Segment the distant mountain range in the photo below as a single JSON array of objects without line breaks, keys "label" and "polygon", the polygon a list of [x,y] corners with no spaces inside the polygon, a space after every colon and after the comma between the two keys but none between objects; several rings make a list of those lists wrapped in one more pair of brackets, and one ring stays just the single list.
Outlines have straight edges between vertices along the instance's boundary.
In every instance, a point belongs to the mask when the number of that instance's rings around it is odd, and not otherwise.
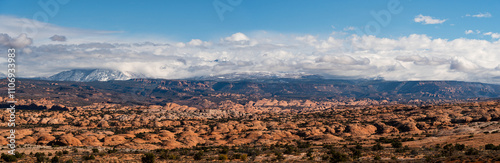
[{"label": "distant mountain range", "polygon": [[83,82],[100,81],[123,80],[127,80],[135,78],[139,78],[143,77],[142,75],[132,74],[134,73],[122,72],[117,70],[103,69],[72,69],[74,70],[64,71],[49,77],[45,78],[40,78],[45,80],[60,81],[74,81]]},{"label": "distant mountain range", "polygon": [[[128,72],[124,72],[116,70],[106,69],[74,69],[72,70],[64,71],[56,74],[49,77],[35,78],[39,79],[57,81],[72,81],[83,82],[102,81],[123,80],[127,80],[137,78],[145,78],[145,75],[136,74]],[[316,78],[321,80],[322,76],[302,73],[285,73],[263,72],[242,72],[240,73],[233,73],[217,75],[200,76],[196,77],[188,78],[185,80],[203,80],[226,81],[253,80],[277,79],[281,78],[294,79]],[[0,74],[0,78],[1,76],[4,74]]]},{"label": "distant mountain range", "polygon": [[217,75],[202,76],[190,78],[186,79],[189,80],[204,80],[225,81],[229,81],[250,80],[256,80],[275,79],[283,78],[292,79],[298,79],[313,78],[322,79],[323,77],[319,75],[308,74],[304,73],[284,73],[264,72],[239,72],[235,73],[232,73]]},{"label": "distant mountain range", "polygon": [[159,79],[147,79],[143,76],[114,70],[100,69],[76,69],[56,74],[42,80],[61,81],[76,81],[78,85],[87,85],[97,89],[106,90],[118,95],[132,94],[142,101],[158,102],[175,101],[179,100],[188,101],[188,99],[201,97],[210,98],[211,101],[230,100],[219,97],[214,99],[206,95],[213,94],[239,94],[247,96],[246,100],[255,100],[259,98],[304,99],[339,99],[346,98],[403,101],[418,100],[464,100],[472,98],[500,98],[500,85],[472,82],[450,81],[395,81],[373,80],[353,80],[325,79],[318,75],[277,73],[238,73],[173,80]]}]

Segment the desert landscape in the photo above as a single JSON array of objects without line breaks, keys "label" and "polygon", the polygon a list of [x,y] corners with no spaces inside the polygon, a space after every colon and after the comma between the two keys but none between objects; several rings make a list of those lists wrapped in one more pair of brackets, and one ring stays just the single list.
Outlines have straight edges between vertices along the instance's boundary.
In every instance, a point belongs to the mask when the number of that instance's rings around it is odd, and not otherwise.
[{"label": "desert landscape", "polygon": [[0,68],[0,162],[47,163],[171,163],[239,162],[318,163],[328,162],[451,163],[500,163],[500,4],[499,0],[463,1],[449,0],[429,1],[407,0],[176,0],[44,0],[30,1],[0,0]]}]

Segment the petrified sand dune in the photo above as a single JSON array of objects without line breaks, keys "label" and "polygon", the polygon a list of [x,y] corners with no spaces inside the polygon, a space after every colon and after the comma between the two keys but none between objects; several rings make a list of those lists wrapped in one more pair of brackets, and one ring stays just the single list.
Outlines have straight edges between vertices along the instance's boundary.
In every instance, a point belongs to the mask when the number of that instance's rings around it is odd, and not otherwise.
[{"label": "petrified sand dune", "polygon": [[0,145],[4,145],[2,146],[9,144],[8,140],[6,138],[2,137],[0,137]]},{"label": "petrified sand dune", "polygon": [[37,144],[39,144],[43,145],[47,144],[52,141],[56,139],[55,137],[48,133],[43,133],[39,134],[35,137],[37,137]]},{"label": "petrified sand dune", "polygon": [[375,126],[371,125],[363,125],[355,124],[351,124],[347,126],[346,131],[347,133],[348,131],[351,135],[358,136],[368,136],[376,133],[377,129]]},{"label": "petrified sand dune", "polygon": [[72,134],[66,134],[68,135],[63,135],[58,138],[55,140],[49,143],[49,144],[53,144],[63,146],[81,146],[83,145],[81,141],[73,136]]},{"label": "petrified sand dune", "polygon": [[103,142],[100,142],[98,138],[96,136],[88,135],[90,136],[81,137],[84,139],[80,139],[83,146],[102,146],[103,144]]},{"label": "petrified sand dune", "polygon": [[16,141],[16,143],[20,145],[27,144],[37,144],[37,140],[34,138],[30,136],[26,136],[20,140]]},{"label": "petrified sand dune", "polygon": [[184,147],[184,145],[182,143],[175,140],[167,140],[162,143],[162,144],[165,148],[170,149],[172,149]]},{"label": "petrified sand dune", "polygon": [[122,135],[115,135],[107,137],[106,138],[105,136],[103,145],[109,146],[113,146],[123,144],[128,141],[124,138],[126,137]]}]

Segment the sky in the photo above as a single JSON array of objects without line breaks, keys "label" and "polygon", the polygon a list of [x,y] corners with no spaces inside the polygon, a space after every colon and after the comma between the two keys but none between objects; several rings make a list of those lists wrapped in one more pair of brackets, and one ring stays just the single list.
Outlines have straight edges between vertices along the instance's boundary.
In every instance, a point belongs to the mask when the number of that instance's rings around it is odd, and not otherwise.
[{"label": "sky", "polygon": [[[318,74],[330,78],[352,78],[396,80],[453,80],[495,83],[500,83],[500,10],[500,1],[489,0],[481,1],[454,1],[378,0],[374,1],[364,0],[341,1],[321,0],[308,1],[298,0],[194,0],[141,1],[121,0],[50,0],[28,1],[0,0],[0,51],[14,46],[18,52],[18,74],[23,77],[49,76],[62,71],[78,68],[103,68],[135,73],[154,78],[176,79],[219,74],[260,72]],[[0,65],[6,65],[6,61],[0,61]]]}]

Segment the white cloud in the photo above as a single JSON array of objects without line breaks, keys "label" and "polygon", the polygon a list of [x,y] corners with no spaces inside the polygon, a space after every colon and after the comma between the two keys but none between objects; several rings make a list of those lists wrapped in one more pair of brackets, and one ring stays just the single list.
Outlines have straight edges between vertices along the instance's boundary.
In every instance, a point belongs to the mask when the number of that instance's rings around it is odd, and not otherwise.
[{"label": "white cloud", "polygon": [[32,38],[28,38],[26,34],[21,34],[16,38],[11,38],[8,34],[0,33],[0,46],[3,46],[9,48],[23,48],[32,44]]},{"label": "white cloud", "polygon": [[416,16],[414,19],[415,22],[425,24],[441,24],[445,22],[447,20],[445,19],[439,19],[433,18],[430,16],[424,16],[420,14],[421,15]]},{"label": "white cloud", "polygon": [[346,27],[342,30],[347,31],[352,31],[356,29],[356,28],[352,26],[347,26],[349,27]]},{"label": "white cloud", "polygon": [[482,18],[488,18],[493,16],[488,12],[484,13],[481,13],[473,15],[469,14],[466,14],[467,17],[471,17]]},{"label": "white cloud", "polygon": [[478,69],[479,67],[478,65],[464,58],[460,57],[454,57],[451,61],[450,68],[451,70],[455,70],[468,72],[472,72]]},{"label": "white cloud", "polygon": [[236,33],[230,36],[231,37],[226,37],[225,40],[228,41],[232,41],[236,42],[241,41],[248,41],[249,39],[245,34],[241,33]]},{"label": "white cloud", "polygon": [[482,32],[478,30],[466,30],[465,33],[465,34],[469,35],[467,34],[479,34]]},{"label": "white cloud", "polygon": [[[47,37],[35,37],[32,41],[47,40],[48,42],[31,45],[25,42],[29,37],[22,36],[18,37],[23,46],[22,50],[27,55],[20,55],[18,65],[19,76],[25,77],[48,76],[64,70],[76,68],[108,68],[140,74],[144,74],[148,77],[173,79],[238,72],[308,73],[322,75],[326,77],[371,78],[381,77],[388,80],[458,80],[500,83],[500,56],[497,55],[500,50],[500,41],[469,39],[461,38],[452,40],[437,38],[432,38],[426,35],[414,34],[398,38],[387,38],[372,36],[361,36],[353,35],[345,37],[305,35],[291,35],[267,32],[263,31],[251,33],[237,33],[212,40],[193,39],[188,42],[160,41],[143,42],[139,41],[107,41],[119,39],[112,35],[104,35],[93,41],[74,41],[73,37],[65,42],[55,42],[48,39],[53,33]],[[7,42],[10,46],[12,38],[0,35],[0,44]],[[492,32],[487,32],[487,36],[498,37]],[[6,66],[4,61],[0,61],[0,66]],[[6,46],[2,45],[0,51],[4,51]],[[65,32],[56,34],[66,36]],[[71,29],[60,29],[64,32]]]},{"label": "white cloud", "polygon": [[199,39],[192,39],[191,41],[187,43],[188,45],[193,46],[201,46],[205,47],[210,46],[213,44],[210,42],[203,41]]},{"label": "white cloud", "polygon": [[324,55],[326,56],[318,57],[316,60],[316,62],[320,63],[321,62],[325,62],[337,64],[348,65],[366,65],[370,63],[370,60],[366,58],[356,59],[350,56],[344,55],[340,56],[336,56]]},{"label": "white cloud", "polygon": [[500,37],[500,33],[487,32],[487,33],[482,34],[485,35],[490,36],[494,39],[499,39]]}]

